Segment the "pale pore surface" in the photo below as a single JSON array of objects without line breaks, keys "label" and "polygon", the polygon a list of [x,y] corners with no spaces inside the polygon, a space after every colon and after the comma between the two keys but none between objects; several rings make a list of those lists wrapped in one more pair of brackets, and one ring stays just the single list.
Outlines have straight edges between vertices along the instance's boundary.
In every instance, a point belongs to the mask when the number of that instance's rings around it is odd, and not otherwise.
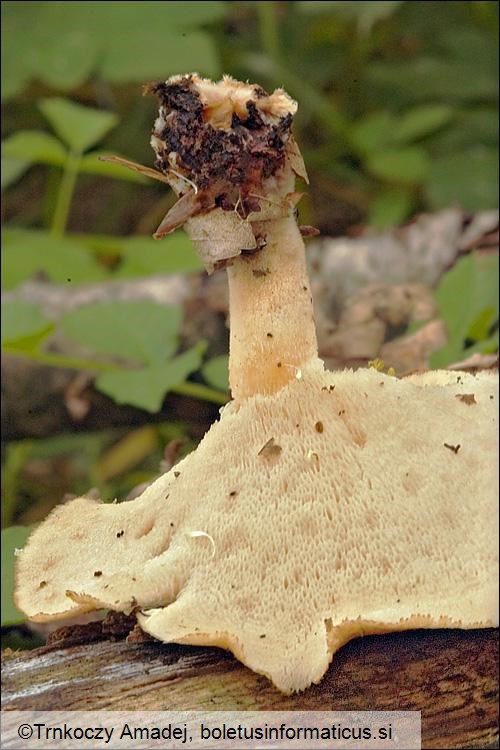
[{"label": "pale pore surface", "polygon": [[[432,373],[401,380],[371,370],[324,372],[321,361],[313,360],[296,379],[272,396],[257,396],[227,407],[194,452],[147,489],[139,499],[118,505],[103,505],[82,497],[56,509],[33,535],[17,560],[17,603],[31,618],[46,619],[101,607],[128,611],[137,604],[146,612],[139,618],[143,628],[163,641],[221,645],[254,670],[268,676],[282,691],[300,690],[322,677],[335,651],[351,638],[364,633],[423,627],[474,627],[494,625],[497,619],[497,430],[498,378],[493,374]],[[476,403],[456,397],[473,394]]]}]

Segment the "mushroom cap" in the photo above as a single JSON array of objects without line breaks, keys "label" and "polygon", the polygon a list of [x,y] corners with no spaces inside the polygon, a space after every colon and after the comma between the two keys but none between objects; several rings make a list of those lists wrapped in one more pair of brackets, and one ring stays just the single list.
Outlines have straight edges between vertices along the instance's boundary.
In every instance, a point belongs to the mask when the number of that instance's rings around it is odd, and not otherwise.
[{"label": "mushroom cap", "polygon": [[17,560],[16,604],[33,620],[54,619],[97,608],[138,609],[141,628],[165,642],[215,645],[227,648],[254,671],[267,675],[284,693],[299,690],[322,678],[336,649],[357,635],[421,627],[482,627],[497,624],[497,429],[498,377],[491,373],[433,372],[398,380],[373,370],[325,372],[321,360],[312,360],[300,375],[272,396],[259,395],[228,404],[196,450],[132,501],[106,505],[81,497],[57,508],[32,535]]}]

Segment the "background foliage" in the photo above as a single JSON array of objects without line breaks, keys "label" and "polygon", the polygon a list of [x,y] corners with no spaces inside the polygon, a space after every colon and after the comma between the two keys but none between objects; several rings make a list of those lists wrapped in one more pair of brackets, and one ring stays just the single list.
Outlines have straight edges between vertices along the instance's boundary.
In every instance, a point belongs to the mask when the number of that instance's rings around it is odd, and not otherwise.
[{"label": "background foliage", "polygon": [[[312,2],[11,2],[2,3],[2,88],[3,288],[11,291],[35,275],[62,285],[144,277],[159,273],[191,273],[201,266],[183,232],[156,244],[150,236],[173,201],[172,195],[139,175],[98,160],[101,153],[119,154],[148,165],[152,163],[149,134],[156,110],[155,100],[139,97],[141,83],[192,70],[213,78],[227,71],[238,78],[256,80],[268,88],[283,85],[300,103],[296,127],[312,182],[303,210],[305,222],[317,225],[324,234],[338,235],[363,222],[379,229],[402,222],[418,212],[459,205],[464,211],[497,208],[497,2]],[[119,403],[131,404],[150,413],[158,412],[168,391],[222,405],[227,397],[227,357],[207,358],[204,340],[181,352],[181,308],[142,301],[93,304],[67,313],[56,325],[36,304],[17,300],[2,305],[2,350],[42,363],[96,373],[96,387]],[[95,485],[107,500],[154,476],[167,442],[190,434],[187,424],[171,422],[122,432],[108,429],[96,433],[16,441],[4,447],[4,502],[2,518],[10,548],[21,545],[26,526],[39,520],[69,487],[77,493]],[[443,366],[465,351],[497,347],[498,293],[494,283],[496,261],[468,256],[442,280],[436,296],[451,335],[448,345],[432,360],[432,366]],[[63,356],[50,344],[58,335],[78,346],[79,356]],[[34,468],[46,465],[53,481],[41,485]],[[14,624],[20,618],[8,602],[4,623]],[[58,472],[67,472],[67,483],[53,480]],[[9,572],[13,554],[1,562]]]}]

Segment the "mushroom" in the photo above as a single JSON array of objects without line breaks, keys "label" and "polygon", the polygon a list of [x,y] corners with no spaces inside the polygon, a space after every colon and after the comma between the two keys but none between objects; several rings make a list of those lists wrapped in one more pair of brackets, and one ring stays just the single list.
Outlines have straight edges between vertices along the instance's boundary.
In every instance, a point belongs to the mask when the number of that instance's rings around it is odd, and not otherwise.
[{"label": "mushroom", "polygon": [[184,223],[209,268],[227,266],[230,289],[230,381],[233,398],[194,451],[132,501],[107,505],[83,496],[55,509],[35,531],[17,559],[16,605],[35,621],[69,617],[92,609],[135,610],[142,628],[163,642],[222,646],[285,692],[299,691],[322,678],[335,652],[350,639],[364,634],[437,627],[478,628],[497,624],[496,583],[497,429],[498,377],[493,373],[426,372],[399,379],[374,369],[328,372],[318,357],[311,296],[301,235],[295,219],[295,176],[306,178],[303,163],[290,131],[296,104],[281,89],[269,95],[259,87],[225,78],[216,84],[193,75],[174,78],[149,88],[160,97],[160,111],[152,136],[159,174],[173,186],[180,199],[160,227],[159,236]]}]

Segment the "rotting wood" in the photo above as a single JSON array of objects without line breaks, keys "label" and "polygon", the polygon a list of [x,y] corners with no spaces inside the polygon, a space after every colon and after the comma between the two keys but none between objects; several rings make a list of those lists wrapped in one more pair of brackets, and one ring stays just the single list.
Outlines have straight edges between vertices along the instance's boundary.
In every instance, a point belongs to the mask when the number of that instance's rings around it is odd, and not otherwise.
[{"label": "rotting wood", "polygon": [[351,642],[339,652],[322,682],[300,694],[285,696],[278,692],[268,680],[243,667],[229,653],[216,649],[161,644],[156,642],[138,644],[104,641],[61,647],[68,640],[8,658],[3,661],[2,710],[201,710],[418,710],[422,712],[422,748],[498,748],[498,630],[487,629],[474,631],[447,630],[419,631],[361,638]]}]

